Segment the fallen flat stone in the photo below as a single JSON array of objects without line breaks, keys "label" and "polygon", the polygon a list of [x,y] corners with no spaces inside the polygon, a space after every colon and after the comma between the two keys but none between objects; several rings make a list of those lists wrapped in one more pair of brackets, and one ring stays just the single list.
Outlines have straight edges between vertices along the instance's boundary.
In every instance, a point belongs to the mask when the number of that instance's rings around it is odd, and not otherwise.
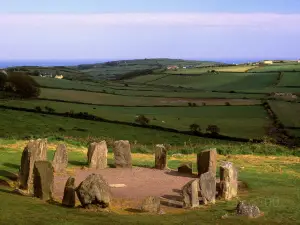
[{"label": "fallen flat stone", "polygon": [[157,146],[156,144],[155,155],[155,168],[161,170],[162,170],[166,169],[167,165],[167,151],[164,145],[158,144]]},{"label": "fallen flat stone", "polygon": [[182,189],[183,205],[184,208],[192,208],[199,207],[199,198],[198,194],[199,188],[199,179],[195,179],[195,180],[190,181],[185,185],[184,185]]},{"label": "fallen flat stone", "polygon": [[116,168],[132,168],[132,165],[131,150],[129,141],[119,140],[121,141],[116,141],[115,140],[113,149],[114,155],[114,159]]},{"label": "fallen flat stone", "polygon": [[75,178],[73,177],[69,177],[65,185],[64,192],[63,200],[62,201],[62,205],[63,205],[67,207],[75,207],[75,188],[76,190],[75,183]]},{"label": "fallen flat stone", "polygon": [[46,201],[52,199],[53,187],[54,176],[53,171],[54,173],[53,168],[51,163],[47,161],[36,161],[34,165],[34,170],[33,172],[34,176],[33,180],[34,192],[34,196]]},{"label": "fallen flat stone", "polygon": [[20,170],[19,173],[19,188],[25,190],[26,190],[31,193],[33,193],[33,173],[34,165],[35,161],[47,160],[47,140],[45,139],[40,139],[36,140],[30,140],[27,145],[24,149],[22,153]]},{"label": "fallen flat stone", "polygon": [[107,167],[107,155],[108,151],[106,141],[101,141],[100,143],[96,143],[96,142],[90,144],[87,155],[89,168],[102,169],[108,168]]},{"label": "fallen flat stone", "polygon": [[216,175],[216,169],[217,157],[217,153],[216,149],[211,149],[203,151],[201,153],[197,154],[197,162],[198,176],[207,172],[211,172],[212,174]]},{"label": "fallen flat stone", "polygon": [[141,211],[145,212],[154,213],[159,213],[160,211],[160,198],[158,197],[154,197],[150,196],[143,200],[141,207]]},{"label": "fallen flat stone", "polygon": [[54,170],[54,172],[64,172],[66,169],[68,165],[68,155],[66,146],[63,144],[59,144],[56,149],[52,163]]},{"label": "fallen flat stone", "polygon": [[215,175],[210,172],[206,172],[208,173],[201,174],[199,182],[200,184],[200,191],[202,198],[204,204],[212,203],[213,204],[215,203],[216,189],[216,179]]},{"label": "fallen flat stone", "polygon": [[250,218],[256,218],[260,216],[261,216],[261,214],[260,209],[256,206],[242,201],[240,202],[239,202],[236,208],[236,211],[237,215],[246,216]]},{"label": "fallen flat stone", "polygon": [[94,205],[100,208],[106,208],[110,205],[112,198],[112,196],[110,188],[108,184],[100,174],[91,174],[77,187],[76,192],[81,204],[84,208],[89,208],[93,205]]},{"label": "fallen flat stone", "polygon": [[238,174],[237,170],[231,162],[223,162],[220,167],[220,193],[219,195],[226,200],[230,200],[235,197],[237,196],[238,188]]}]

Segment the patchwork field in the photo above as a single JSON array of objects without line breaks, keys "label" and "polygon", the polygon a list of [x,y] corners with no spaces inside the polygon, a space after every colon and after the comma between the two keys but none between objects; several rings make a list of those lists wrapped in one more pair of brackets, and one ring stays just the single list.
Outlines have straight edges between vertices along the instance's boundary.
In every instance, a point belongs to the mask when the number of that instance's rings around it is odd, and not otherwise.
[{"label": "patchwork field", "polygon": [[289,64],[278,64],[260,66],[256,68],[250,70],[249,72],[277,72],[281,71],[292,72],[296,72],[300,71],[300,63],[293,63]]},{"label": "patchwork field", "polygon": [[96,106],[48,101],[41,101],[37,100],[33,101],[12,101],[0,102],[1,105],[12,106],[17,106],[22,108],[35,109],[38,105],[44,112],[46,107],[54,108],[55,112],[62,113],[70,112],[71,111],[75,113],[84,112],[106,119],[114,121],[121,121],[133,123],[138,115],[144,115],[150,119],[150,125],[155,125],[163,127],[176,129],[182,131],[190,131],[190,124],[199,124],[204,133],[206,128],[209,125],[217,125],[221,130],[220,134],[221,134],[233,137],[252,138],[261,138],[265,132],[265,128],[270,121],[267,119],[267,115],[264,109],[260,106],[216,106],[194,107],[186,108],[188,107],[123,107],[101,106]]},{"label": "patchwork field", "polygon": [[283,72],[283,76],[279,84],[278,85],[278,86],[289,87],[296,87],[300,88],[300,72]]},{"label": "patchwork field", "polygon": [[300,130],[300,116],[299,118],[300,112],[300,104],[298,103],[294,103],[279,101],[270,101],[269,103],[272,109],[279,119],[284,125],[284,126],[289,127],[299,128]]}]

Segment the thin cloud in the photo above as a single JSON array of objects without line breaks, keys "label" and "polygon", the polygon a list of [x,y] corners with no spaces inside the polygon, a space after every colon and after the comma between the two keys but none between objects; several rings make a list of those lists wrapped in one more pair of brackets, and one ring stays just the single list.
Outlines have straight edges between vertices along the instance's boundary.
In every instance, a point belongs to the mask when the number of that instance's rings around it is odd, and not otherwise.
[{"label": "thin cloud", "polygon": [[0,14],[0,26],[12,26],[16,25],[29,26],[39,25],[46,26],[189,26],[222,27],[231,26],[269,27],[273,26],[275,27],[294,28],[300,23],[300,14],[281,14],[259,13],[238,14],[232,13],[154,13],[110,13],[106,14]]}]

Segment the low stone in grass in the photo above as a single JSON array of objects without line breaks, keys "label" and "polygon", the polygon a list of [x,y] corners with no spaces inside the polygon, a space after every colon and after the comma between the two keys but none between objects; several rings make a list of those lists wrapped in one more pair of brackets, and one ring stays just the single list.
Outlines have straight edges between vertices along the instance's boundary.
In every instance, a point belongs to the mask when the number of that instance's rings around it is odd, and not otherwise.
[{"label": "low stone in grass", "polygon": [[158,197],[154,197],[150,196],[143,200],[141,207],[141,211],[144,212],[155,213],[159,213],[160,211],[160,198]]},{"label": "low stone in grass", "polygon": [[260,216],[261,216],[261,214],[260,209],[256,206],[242,201],[240,202],[239,202],[236,208],[236,211],[237,215],[246,216],[250,218],[256,218]]},{"label": "low stone in grass", "polygon": [[89,168],[102,169],[108,168],[107,167],[107,155],[108,151],[106,141],[101,141],[100,143],[96,143],[96,142],[90,144],[87,155]]},{"label": "low stone in grass", "polygon": [[73,177],[69,177],[65,185],[64,192],[63,200],[62,201],[62,205],[66,206],[67,207],[74,207],[75,205],[75,188],[76,190],[75,183],[75,178]]},{"label": "low stone in grass", "polygon": [[54,170],[54,172],[64,172],[66,169],[68,165],[68,155],[66,146],[63,144],[59,144],[56,149],[52,163]]},{"label": "low stone in grass", "polygon": [[33,170],[34,177],[33,181],[34,191],[34,196],[46,201],[52,199],[53,187],[54,176],[53,172],[53,168],[51,163],[47,161],[36,161],[34,165],[34,172]]}]

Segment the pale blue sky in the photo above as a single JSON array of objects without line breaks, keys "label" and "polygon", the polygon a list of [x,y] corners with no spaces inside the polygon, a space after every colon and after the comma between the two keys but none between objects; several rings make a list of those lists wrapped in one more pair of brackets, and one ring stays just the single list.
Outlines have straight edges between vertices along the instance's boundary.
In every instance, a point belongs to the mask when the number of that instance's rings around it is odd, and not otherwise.
[{"label": "pale blue sky", "polygon": [[213,59],[262,58],[300,58],[300,30],[298,29],[300,22],[300,0],[187,0],[112,0],[108,1],[94,0],[38,0],[10,0],[1,2],[0,13],[0,28],[1,32],[0,47],[0,60],[17,60],[24,59],[31,60],[42,59],[62,60],[83,59],[106,59],[162,57],[181,58]]}]

